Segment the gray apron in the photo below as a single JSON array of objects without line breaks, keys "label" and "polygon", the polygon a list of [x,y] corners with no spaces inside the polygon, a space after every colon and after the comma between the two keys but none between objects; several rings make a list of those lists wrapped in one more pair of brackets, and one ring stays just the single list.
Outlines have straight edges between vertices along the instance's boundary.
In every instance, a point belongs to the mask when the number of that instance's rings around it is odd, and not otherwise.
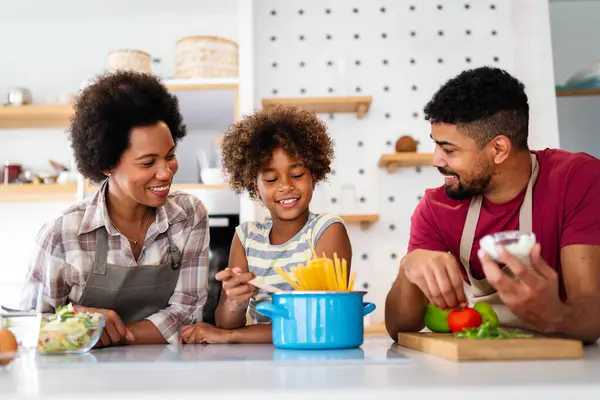
[{"label": "gray apron", "polygon": [[95,260],[86,282],[86,286],[78,305],[112,310],[116,312],[125,324],[142,320],[168,306],[170,298],[173,294],[178,280],[181,264],[181,252],[174,244],[168,229],[167,234],[169,242],[169,259],[165,264],[157,265],[122,266],[107,263],[108,245],[108,234],[105,228],[101,228],[96,231],[97,242]]},{"label": "gray apron", "polygon": [[[519,328],[532,331],[536,331],[537,329],[525,321],[513,314],[507,306],[503,304],[498,294],[485,278],[480,280],[474,278],[471,273],[469,260],[471,253],[476,229],[479,217],[483,199],[483,195],[479,195],[472,198],[468,211],[460,243],[460,260],[466,271],[471,285],[464,284],[466,294],[472,304],[479,302],[487,302],[491,305],[498,315],[501,326],[509,328]],[[537,178],[539,166],[535,155],[531,153],[532,166],[532,170],[526,191],[525,197],[520,209],[519,222],[519,230],[525,232],[532,232],[533,218],[533,186]],[[501,270],[508,275],[512,277],[512,274],[507,266]]]}]

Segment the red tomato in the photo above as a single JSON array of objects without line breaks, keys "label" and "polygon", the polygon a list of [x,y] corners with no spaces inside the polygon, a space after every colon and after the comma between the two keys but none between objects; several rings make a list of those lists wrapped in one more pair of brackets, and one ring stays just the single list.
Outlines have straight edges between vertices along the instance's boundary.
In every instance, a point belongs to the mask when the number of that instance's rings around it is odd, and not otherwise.
[{"label": "red tomato", "polygon": [[469,307],[467,307],[461,310],[454,310],[448,315],[447,319],[448,325],[451,331],[455,333],[461,331],[466,328],[475,328],[479,327],[482,323],[482,318],[478,311]]}]

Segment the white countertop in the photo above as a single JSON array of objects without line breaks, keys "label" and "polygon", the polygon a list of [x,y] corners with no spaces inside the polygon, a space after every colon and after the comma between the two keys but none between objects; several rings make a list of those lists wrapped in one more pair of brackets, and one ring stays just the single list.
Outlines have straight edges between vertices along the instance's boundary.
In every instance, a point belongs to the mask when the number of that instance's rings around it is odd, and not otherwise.
[{"label": "white countertop", "polygon": [[600,346],[586,346],[584,360],[489,362],[455,362],[403,348],[384,338],[367,338],[363,347],[354,350],[301,352],[276,350],[271,345],[227,345],[135,346],[96,350],[82,356],[22,356],[0,372],[0,398],[93,399],[97,398],[182,399],[202,399],[211,398],[244,400],[273,398],[277,394],[285,396],[285,400],[297,399],[332,398],[333,394],[349,399],[391,398],[414,399],[439,397],[445,399],[463,399],[473,396],[486,399],[544,399],[600,399]]}]

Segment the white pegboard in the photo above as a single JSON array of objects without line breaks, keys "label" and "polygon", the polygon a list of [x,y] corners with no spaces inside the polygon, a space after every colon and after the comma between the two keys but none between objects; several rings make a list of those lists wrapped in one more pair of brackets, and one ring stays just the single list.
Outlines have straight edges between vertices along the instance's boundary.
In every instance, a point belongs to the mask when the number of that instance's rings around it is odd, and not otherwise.
[{"label": "white pegboard", "polygon": [[381,154],[393,152],[396,139],[406,133],[419,141],[419,152],[431,152],[434,147],[431,141],[429,123],[423,119],[423,107],[441,84],[464,69],[493,64],[514,73],[515,36],[513,2],[509,0],[417,1],[278,0],[256,0],[254,12],[255,79],[254,100],[258,105],[264,97],[302,97],[359,95],[374,96],[370,112],[361,120],[350,114],[322,115],[335,142],[336,157],[329,182],[316,190],[311,209],[318,212],[369,214],[380,214],[380,220],[365,231],[358,225],[349,225],[353,249],[353,268],[359,272],[359,288],[365,283],[369,291],[367,298],[379,306],[371,321],[382,322],[385,296],[397,273],[399,260],[405,253],[408,238],[410,217],[424,190],[443,183],[435,168],[405,168],[391,174],[376,165]]}]

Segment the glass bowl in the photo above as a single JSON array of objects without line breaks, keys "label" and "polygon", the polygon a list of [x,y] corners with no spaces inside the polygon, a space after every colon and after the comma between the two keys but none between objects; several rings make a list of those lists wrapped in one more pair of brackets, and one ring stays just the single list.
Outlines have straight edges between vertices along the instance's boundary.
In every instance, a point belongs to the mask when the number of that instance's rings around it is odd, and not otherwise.
[{"label": "glass bowl", "polygon": [[511,231],[503,231],[483,237],[480,241],[480,248],[484,250],[490,257],[496,261],[500,261],[497,246],[502,245],[508,253],[522,260],[527,259],[528,261],[532,249],[536,242],[536,238],[535,234],[531,232]]},{"label": "glass bowl", "polygon": [[8,329],[14,334],[20,350],[35,350],[38,341],[38,338],[42,306],[42,300],[43,288],[41,284],[29,282],[2,282],[0,285],[0,329]]},{"label": "glass bowl", "polygon": [[100,338],[105,324],[105,319],[103,314],[94,314],[97,320],[92,323],[85,324],[81,322],[74,323],[60,322],[56,322],[56,314],[44,314],[42,317],[38,342],[37,351],[40,354],[83,354],[88,352],[96,345]]}]

